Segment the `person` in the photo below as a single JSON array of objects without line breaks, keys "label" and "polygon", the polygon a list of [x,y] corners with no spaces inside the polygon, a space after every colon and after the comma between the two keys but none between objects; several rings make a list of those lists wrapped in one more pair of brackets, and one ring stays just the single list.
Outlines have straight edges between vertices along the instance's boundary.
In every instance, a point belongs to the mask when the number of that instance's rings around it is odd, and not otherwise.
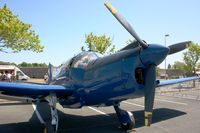
[{"label": "person", "polygon": [[48,79],[48,75],[47,72],[44,76],[44,81],[46,81],[47,83]]},{"label": "person", "polygon": [[2,75],[3,75],[0,71],[0,82],[2,79]]},{"label": "person", "polygon": [[11,82],[11,76],[12,76],[9,72],[6,74],[6,78],[8,82]]},{"label": "person", "polygon": [[11,77],[11,81],[14,81],[15,80],[15,76],[13,71],[11,75],[13,75]]},{"label": "person", "polygon": [[3,72],[2,77],[2,81],[5,81],[6,79],[6,74],[7,73]]}]

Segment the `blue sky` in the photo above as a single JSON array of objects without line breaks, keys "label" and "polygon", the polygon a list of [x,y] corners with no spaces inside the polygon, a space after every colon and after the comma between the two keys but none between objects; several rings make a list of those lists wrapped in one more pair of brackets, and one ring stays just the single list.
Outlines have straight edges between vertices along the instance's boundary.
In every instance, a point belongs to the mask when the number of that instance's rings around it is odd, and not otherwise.
[{"label": "blue sky", "polygon": [[[92,32],[100,35],[105,34],[113,38],[113,44],[115,44],[117,49],[119,49],[125,46],[127,40],[132,39],[128,32],[124,29],[104,6],[104,0],[70,0],[61,0],[57,1],[53,0],[19,0],[1,0],[0,5],[1,7],[6,3],[11,10],[22,20],[26,23],[32,24],[32,29],[40,36],[41,44],[45,46],[44,52],[39,54],[28,51],[24,51],[16,54],[8,53],[10,54],[0,53],[0,60],[5,61],[20,63],[24,61],[27,62],[36,62],[40,63],[44,62],[46,63],[50,62],[54,65],[59,65],[74,55],[79,53],[81,46],[85,45],[85,34]],[[183,41],[191,40],[200,44],[200,0],[166,0],[168,1],[154,0],[149,1],[143,0],[124,0],[118,1],[110,0],[113,6],[117,8],[120,13],[125,17],[134,28],[140,37],[149,43],[153,43],[164,44],[164,34],[171,34],[167,39],[167,45]],[[182,61],[182,53],[176,53],[178,54],[171,55],[167,57],[167,63],[173,64],[174,61]],[[160,65],[164,68],[164,63]]]}]

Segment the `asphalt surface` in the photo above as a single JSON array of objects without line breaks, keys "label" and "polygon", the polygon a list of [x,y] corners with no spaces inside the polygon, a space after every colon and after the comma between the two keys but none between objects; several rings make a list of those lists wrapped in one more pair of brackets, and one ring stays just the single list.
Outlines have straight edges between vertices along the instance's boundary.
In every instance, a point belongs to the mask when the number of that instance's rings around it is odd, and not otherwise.
[{"label": "asphalt surface", "polygon": [[[136,129],[127,132],[132,133],[190,133],[200,133],[200,99],[194,99],[187,97],[177,97],[173,95],[156,95],[155,103],[154,106],[153,123],[150,128],[144,126],[143,106],[144,100],[143,98],[129,100],[122,103],[121,106],[124,109],[130,111],[134,114],[136,121]],[[59,113],[59,133],[96,133],[126,133],[118,127],[119,123],[113,107],[102,107],[98,108],[92,107],[85,107],[81,109],[65,109],[59,106],[58,105]],[[33,106],[31,104],[27,104],[13,101],[1,100],[0,98],[0,133],[38,133],[43,132],[43,127],[40,123],[34,112]],[[188,92],[191,95],[199,94],[200,89],[196,91]],[[184,94],[188,94],[185,91]]]}]

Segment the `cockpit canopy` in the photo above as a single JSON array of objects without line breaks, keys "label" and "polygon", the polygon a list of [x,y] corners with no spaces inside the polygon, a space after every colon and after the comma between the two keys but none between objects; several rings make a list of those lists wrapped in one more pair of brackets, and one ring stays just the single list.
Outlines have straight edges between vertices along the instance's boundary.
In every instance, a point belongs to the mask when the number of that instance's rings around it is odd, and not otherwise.
[{"label": "cockpit canopy", "polygon": [[71,62],[71,67],[74,68],[84,68],[90,64],[92,64],[95,60],[101,56],[101,55],[95,52],[83,52],[74,57],[74,59],[72,63]]},{"label": "cockpit canopy", "polygon": [[59,77],[58,76],[60,77],[64,75],[65,75],[66,71],[67,71],[71,68],[79,68],[83,69],[87,67],[89,65],[93,64],[95,60],[102,56],[101,54],[94,52],[81,52],[81,53],[68,60],[68,61],[61,66],[57,73],[59,74],[55,77]]}]

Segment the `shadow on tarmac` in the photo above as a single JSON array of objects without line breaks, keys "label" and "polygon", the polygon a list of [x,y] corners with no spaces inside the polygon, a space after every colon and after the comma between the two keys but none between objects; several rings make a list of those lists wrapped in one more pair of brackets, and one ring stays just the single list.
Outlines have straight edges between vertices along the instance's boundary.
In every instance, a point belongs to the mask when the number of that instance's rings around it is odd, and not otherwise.
[{"label": "shadow on tarmac", "polygon": [[14,103],[10,102],[12,103],[7,102],[5,103],[0,103],[0,106],[6,106],[19,105],[32,105],[29,103],[24,103],[20,102],[18,103]]},{"label": "shadow on tarmac", "polygon": [[[100,133],[104,132],[115,133],[127,133],[121,129],[118,128],[119,124],[117,117],[115,113],[109,114],[109,116],[101,115],[83,116],[68,114],[66,114],[58,110],[59,118],[59,126],[58,133],[67,133],[65,132],[74,133],[79,133],[77,132],[86,133]],[[43,131],[44,126],[40,123],[36,116],[35,111],[32,116],[29,121],[30,122],[11,123],[7,124],[0,124],[0,132],[3,133],[20,133],[24,132],[33,133],[42,133]],[[176,110],[164,108],[157,108],[159,109],[154,109],[153,122],[154,123],[167,120],[170,119],[180,116],[184,115],[187,113]],[[133,111],[132,113],[134,114],[136,122],[136,128],[143,127],[144,125],[144,113],[143,109],[138,111]],[[43,109],[43,111],[47,116],[50,112],[45,112]]]}]

